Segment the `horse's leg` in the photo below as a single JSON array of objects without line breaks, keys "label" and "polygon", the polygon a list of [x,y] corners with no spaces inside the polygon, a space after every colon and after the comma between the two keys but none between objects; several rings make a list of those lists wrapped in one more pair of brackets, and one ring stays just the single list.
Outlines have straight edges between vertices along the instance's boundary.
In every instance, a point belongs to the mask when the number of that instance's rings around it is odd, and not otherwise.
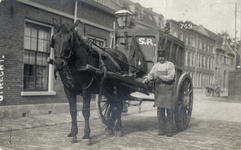
[{"label": "horse's leg", "polygon": [[76,95],[72,93],[71,92],[68,88],[64,86],[64,90],[68,99],[69,103],[69,107],[72,121],[71,131],[68,135],[68,137],[73,137],[72,141],[70,142],[74,143],[76,142],[77,136],[76,136],[78,132],[77,121],[77,114],[76,99]]},{"label": "horse's leg", "polygon": [[90,92],[86,91],[88,90],[83,90],[82,95],[83,93],[83,106],[82,113],[85,120],[84,136],[82,138],[85,143],[85,145],[91,145],[91,143],[90,132],[91,132],[89,124],[90,112],[90,104],[91,96]]},{"label": "horse's leg", "polygon": [[121,117],[123,106],[123,102],[119,102],[118,104],[117,102],[117,121],[115,131],[116,129],[116,136],[118,137],[122,137],[123,136],[122,127]]},{"label": "horse's leg", "polygon": [[116,131],[116,135],[120,137],[121,135],[122,137],[122,131],[121,116],[122,111],[123,107],[123,103],[121,101],[119,102],[111,103],[111,116],[110,121],[106,129],[105,134],[109,135],[113,134],[113,129],[115,125],[115,121],[117,120],[115,131]]},{"label": "horse's leg", "polygon": [[117,115],[116,111],[117,111],[116,103],[112,103],[114,102],[110,103],[110,112],[111,116],[110,114],[110,120],[105,130],[105,134],[108,135],[112,135],[113,133],[113,129],[115,124],[116,118],[117,120]]}]

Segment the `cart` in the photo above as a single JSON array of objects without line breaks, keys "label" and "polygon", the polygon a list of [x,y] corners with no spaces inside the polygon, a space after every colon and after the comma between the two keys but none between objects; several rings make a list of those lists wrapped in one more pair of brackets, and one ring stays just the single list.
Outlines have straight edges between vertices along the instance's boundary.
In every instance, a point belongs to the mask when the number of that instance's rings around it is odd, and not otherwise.
[{"label": "cart", "polygon": [[205,92],[206,96],[210,96],[211,95],[216,97],[220,97],[220,88],[218,84],[212,84],[208,85],[205,87],[206,91]]},{"label": "cart", "polygon": [[[116,31],[115,40],[115,45],[117,45],[117,49],[121,50],[129,59],[133,46],[143,55],[145,59],[144,66],[147,69],[144,71],[138,72],[138,65],[144,61],[134,61],[129,69],[131,76],[123,75],[112,72],[107,72],[107,78],[113,78],[118,80],[122,82],[122,85],[129,89],[132,93],[126,96],[125,100],[132,101],[138,101],[139,111],[141,110],[141,103],[144,101],[154,101],[153,90],[153,84],[147,85],[141,82],[144,76],[150,71],[152,67],[157,61],[157,53],[158,47],[164,47],[166,51],[167,55],[167,60],[173,62],[175,66],[176,71],[175,84],[175,96],[176,102],[174,112],[174,123],[178,130],[185,130],[190,122],[193,106],[193,88],[192,79],[188,73],[184,73],[183,69],[184,65],[184,58],[185,50],[184,43],[178,39],[170,35],[164,31],[157,29],[122,29]],[[109,121],[110,117],[109,107],[110,105],[106,99],[102,94],[96,95],[96,101],[97,111],[100,119],[102,123],[107,125]],[[94,72],[98,72],[98,69],[91,66],[87,66],[87,70],[91,70]],[[137,96],[137,92],[147,96]],[[135,57],[132,58],[136,59]]]}]

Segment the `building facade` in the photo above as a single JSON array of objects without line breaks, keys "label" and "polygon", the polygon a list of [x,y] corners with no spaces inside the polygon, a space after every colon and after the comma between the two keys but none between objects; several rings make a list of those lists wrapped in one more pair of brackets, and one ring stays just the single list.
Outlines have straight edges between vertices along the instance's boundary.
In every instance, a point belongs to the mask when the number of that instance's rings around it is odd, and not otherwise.
[{"label": "building facade", "polygon": [[[75,20],[79,20],[83,23],[77,27],[78,32],[91,39],[98,45],[102,47],[111,47],[114,30],[116,27],[115,20],[116,22],[115,12],[119,10],[124,6],[128,6],[128,10],[135,12],[136,28],[158,28],[162,26],[163,16],[156,13],[148,9],[144,8],[140,5],[127,0],[53,0],[49,1],[29,0],[17,0],[13,1],[1,1],[0,14],[0,63],[0,82],[0,105],[1,109],[0,113],[0,117],[12,116],[8,112],[9,107],[4,108],[4,106],[13,106],[33,105],[44,104],[48,105],[57,104],[67,104],[65,109],[68,111],[68,102],[63,90],[63,86],[58,75],[56,81],[54,77],[54,68],[46,62],[47,58],[54,55],[50,46],[51,38],[55,31],[52,24],[52,18],[54,18],[60,23],[65,23],[72,24]],[[19,115],[24,112],[27,115],[32,113],[31,110],[19,110],[14,108],[14,113]],[[77,97],[77,102],[81,101],[81,97]]]},{"label": "building facade", "polygon": [[181,40],[185,43],[185,63],[184,71],[188,73],[189,73],[193,80],[193,85],[195,89],[204,89],[206,85],[210,84],[214,82],[214,71],[215,53],[214,49],[215,43],[215,39],[211,38],[209,35],[204,32],[204,28],[201,26],[197,26],[189,22],[179,22],[172,20],[167,20],[167,22],[170,22],[171,31],[170,34]]},{"label": "building facade", "polygon": [[214,83],[219,85],[222,91],[227,91],[229,86],[228,87],[229,81],[229,73],[230,71],[234,71],[236,67],[236,54],[235,52],[229,44],[228,40],[227,39],[227,34],[223,34],[223,36],[218,35],[206,29],[207,33],[216,40],[215,47],[215,67],[214,69],[215,81]]},{"label": "building facade", "polygon": [[[97,44],[104,47],[110,45],[110,35],[113,30],[113,21],[115,21],[115,17],[114,12],[121,9],[121,5],[117,3],[106,4],[91,0],[87,1],[61,0],[46,1],[32,0],[18,0],[14,1],[1,1],[0,27],[0,56],[4,61],[0,63],[4,69],[2,72],[1,81],[1,86],[0,117],[12,116],[6,111],[4,111],[3,106],[16,106],[36,104],[55,104],[66,103],[67,105],[66,109],[68,112],[68,102],[63,90],[63,86],[57,73],[57,80],[54,79],[54,68],[46,62],[48,56],[53,55],[50,47],[51,37],[55,31],[52,24],[52,18],[55,18],[60,23],[66,23],[71,24],[78,19],[83,23],[77,28],[81,29],[82,34],[91,39]],[[30,115],[34,110],[21,110]],[[79,97],[77,101],[81,101],[81,97]]]}]

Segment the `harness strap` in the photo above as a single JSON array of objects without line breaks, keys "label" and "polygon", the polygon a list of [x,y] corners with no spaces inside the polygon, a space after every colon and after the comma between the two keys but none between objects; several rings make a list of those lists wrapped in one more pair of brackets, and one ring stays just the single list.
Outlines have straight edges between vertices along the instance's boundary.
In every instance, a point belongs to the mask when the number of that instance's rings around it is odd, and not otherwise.
[{"label": "harness strap", "polygon": [[105,51],[97,46],[95,43],[91,42],[89,44],[90,48],[97,52],[99,55],[104,56],[104,55],[108,57],[112,62],[115,66],[118,72],[121,72],[121,69],[119,65],[110,54]]}]

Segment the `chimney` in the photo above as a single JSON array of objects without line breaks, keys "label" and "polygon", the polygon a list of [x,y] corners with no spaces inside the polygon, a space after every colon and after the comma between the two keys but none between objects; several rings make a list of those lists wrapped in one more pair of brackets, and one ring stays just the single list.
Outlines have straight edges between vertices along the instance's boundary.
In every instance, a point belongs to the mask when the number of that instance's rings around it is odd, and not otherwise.
[{"label": "chimney", "polygon": [[223,36],[223,44],[221,45],[226,46],[227,44],[227,35],[226,32]]},{"label": "chimney", "polygon": [[151,11],[154,9],[150,8],[146,8]]}]

